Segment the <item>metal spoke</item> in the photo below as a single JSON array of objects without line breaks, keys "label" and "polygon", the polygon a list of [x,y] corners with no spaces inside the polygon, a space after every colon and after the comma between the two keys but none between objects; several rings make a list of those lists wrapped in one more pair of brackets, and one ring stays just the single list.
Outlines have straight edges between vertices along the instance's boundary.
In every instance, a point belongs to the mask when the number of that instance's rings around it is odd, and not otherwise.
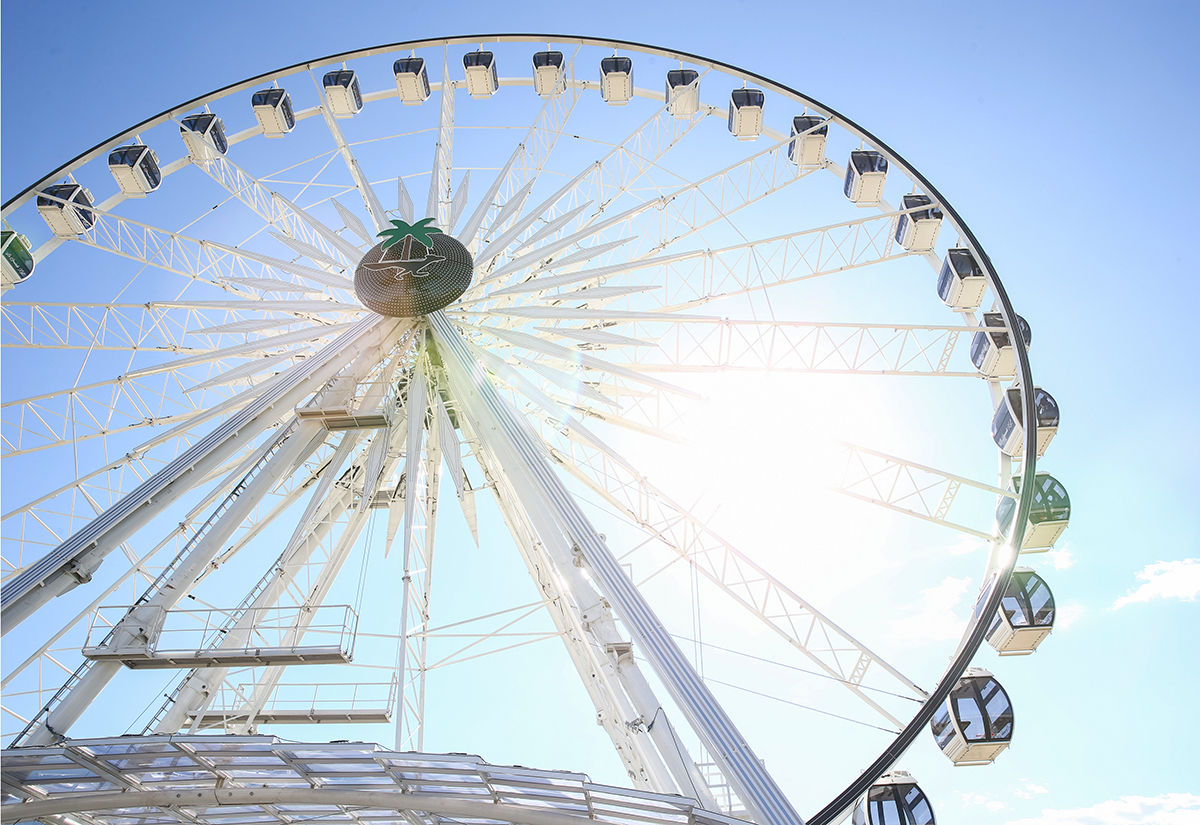
[{"label": "metal spoke", "polygon": [[[425,695],[522,647],[559,638],[646,816],[657,822],[661,799],[697,799],[686,815],[715,823],[724,813],[771,825],[803,822],[784,792],[818,793],[826,755],[849,784],[813,820],[832,825],[893,765],[952,690],[998,613],[1030,517],[1038,427],[1017,319],[992,264],[958,214],[908,162],[849,120],[803,95],[725,63],[599,37],[536,44],[528,35],[460,37],[339,54],[242,81],[172,109],[94,147],[3,207],[7,246],[1,346],[11,391],[0,404],[6,486],[0,580],[5,642],[14,647],[3,679],[5,732],[14,744],[44,746],[115,793],[146,795],[145,811],[199,825],[209,814],[153,795],[155,786],[67,739],[154,685],[142,669],[177,669],[162,706],[146,708],[143,743],[167,737],[166,752],[213,776],[227,774],[194,738],[200,732],[253,735],[276,724],[384,725],[398,752],[422,750],[427,724]],[[760,384],[716,372],[815,373],[834,400],[865,380],[888,385],[902,410],[936,397],[945,429],[939,444],[963,438],[957,471],[848,445],[839,491],[989,544],[983,594],[950,664],[928,693],[859,639],[879,639],[861,615],[837,623],[638,472],[635,452],[653,436],[666,452],[706,393]],[[861,702],[898,734],[870,766],[800,739],[789,755],[754,749],[738,729],[773,698],[761,684],[746,696],[713,693],[726,663],[702,653],[732,603],[773,631],[753,641],[762,664],[778,663],[839,682],[849,692],[790,704],[827,716],[820,724],[868,723],[831,709]],[[444,628],[432,628],[432,579],[443,465],[470,532],[491,553],[498,514],[536,589],[533,603],[505,612],[507,577],[468,582],[490,589]],[[419,293],[441,277],[442,252],[415,225],[401,263],[423,269],[359,268],[364,249],[425,217],[472,254],[471,286],[443,310],[401,318],[368,310],[354,291],[371,273]],[[957,407],[968,387],[1020,405],[1024,459],[1001,455],[993,486],[965,441],[972,410]],[[73,807],[20,780],[9,789],[48,815],[107,825],[128,802]],[[274,823],[305,816],[273,790],[269,800],[230,799]],[[974,523],[997,502],[1017,503],[1003,538]],[[121,168],[137,144],[178,158],[159,165]],[[331,777],[288,755],[298,779],[318,788]],[[920,589],[924,567],[898,573],[894,595]],[[403,812],[407,825],[435,825],[437,805]],[[395,604],[371,604],[383,564]],[[573,815],[556,801],[539,799],[541,821]],[[9,283],[29,246],[35,280]],[[476,559],[450,566],[442,575],[483,577]],[[673,636],[669,625],[683,622],[690,580],[692,632]],[[891,380],[879,376],[978,378],[980,383]],[[395,755],[366,757],[400,782]],[[376,186],[396,186],[396,209],[384,210]],[[335,605],[360,570],[354,605]],[[287,88],[299,107],[266,110]],[[856,552],[869,559],[884,541],[870,536]],[[355,825],[371,815],[343,804]]]},{"label": "metal spoke", "polygon": [[949,509],[962,492],[980,491],[993,501],[998,497],[1018,498],[1016,493],[879,452],[851,445],[845,445],[845,468],[836,489],[839,493],[944,526],[989,542],[998,542],[999,538],[991,532],[970,527],[948,520]]},{"label": "metal spoke", "polygon": [[899,729],[904,723],[861,688],[869,668],[874,664],[890,689],[901,688],[921,700],[928,694],[729,543],[714,534],[687,509],[670,500],[641,475],[635,475],[589,447],[570,440],[557,439],[550,452],[557,463],[627,516],[632,522],[658,538],[740,605],[760,620]]},{"label": "metal spoke", "polygon": [[[350,173],[359,192],[376,231],[382,231],[388,224],[385,211],[372,186],[359,164],[331,112],[327,103],[323,103],[320,108],[324,120]],[[319,94],[323,97],[324,93],[314,74],[309,69],[309,74]]]}]

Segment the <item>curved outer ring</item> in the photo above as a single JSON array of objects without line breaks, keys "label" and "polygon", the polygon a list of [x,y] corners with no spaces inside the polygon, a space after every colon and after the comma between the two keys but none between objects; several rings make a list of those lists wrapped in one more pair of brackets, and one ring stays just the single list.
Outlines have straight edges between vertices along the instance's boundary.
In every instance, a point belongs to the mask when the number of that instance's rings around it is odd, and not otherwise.
[{"label": "curved outer ring", "polygon": [[[161,123],[210,101],[254,86],[262,82],[328,64],[405,49],[487,42],[553,42],[610,47],[615,46],[717,69],[791,97],[830,118],[872,146],[919,184],[936,200],[984,270],[988,284],[995,293],[1006,327],[1016,328],[1016,314],[989,257],[955,209],[926,178],[886,144],[846,116],[791,88],[736,66],[689,53],[624,40],[548,34],[508,33],[414,40],[349,51],[293,65],[231,84],[162,112],[92,147],[3,203],[4,216],[33,196],[40,188],[127,140],[129,136]],[[1005,553],[995,573],[996,582],[983,609],[975,611],[975,623],[952,662],[919,711],[875,761],[829,803],[806,822],[810,825],[830,825],[846,813],[878,778],[904,753],[949,695],[983,641],[991,617],[996,614],[1019,555],[1013,548],[1020,547],[1033,500],[1036,468],[1037,422],[1029,355],[1023,347],[1014,347],[1017,360],[1017,382],[1021,390],[1024,430],[1024,460],[1017,518]]]}]

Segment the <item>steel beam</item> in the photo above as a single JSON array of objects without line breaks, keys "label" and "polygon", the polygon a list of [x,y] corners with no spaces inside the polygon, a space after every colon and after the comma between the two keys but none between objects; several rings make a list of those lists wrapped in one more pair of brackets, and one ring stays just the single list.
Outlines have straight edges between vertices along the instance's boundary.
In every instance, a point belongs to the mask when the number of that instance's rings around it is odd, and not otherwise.
[{"label": "steel beam", "polygon": [[4,634],[12,629],[52,598],[88,581],[105,556],[144,526],[213,469],[221,466],[225,461],[304,398],[343,369],[352,358],[369,350],[379,351],[391,344],[402,325],[399,320],[371,315],[358,322],[335,341],[289,371],[268,390],[118,502],[8,583],[0,596]]},{"label": "steel beam", "polygon": [[429,322],[447,364],[451,384],[457,398],[472,405],[477,414],[489,415],[479,435],[486,442],[495,443],[517,454],[519,461],[505,467],[509,475],[523,475],[540,500],[522,502],[523,506],[546,509],[564,534],[579,550],[606,598],[616,609],[670,693],[760,825],[793,825],[804,822],[669,634],[548,463],[545,450],[502,399],[449,320],[440,312],[429,315]]}]

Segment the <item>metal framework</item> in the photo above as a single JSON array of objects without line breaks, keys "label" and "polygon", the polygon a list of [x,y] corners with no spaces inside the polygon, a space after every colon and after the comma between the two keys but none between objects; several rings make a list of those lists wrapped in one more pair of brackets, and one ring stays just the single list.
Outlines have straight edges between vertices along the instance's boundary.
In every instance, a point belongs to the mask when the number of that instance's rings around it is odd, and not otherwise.
[{"label": "metal framework", "polygon": [[[860,639],[854,616],[835,623],[815,592],[803,597],[656,485],[634,465],[636,438],[673,434],[704,391],[696,377],[727,372],[795,373],[938,387],[983,381],[994,405],[1004,384],[981,376],[965,352],[980,327],[972,307],[949,319],[930,287],[915,297],[913,278],[932,280],[948,247],[966,247],[983,269],[993,307],[1011,329],[1017,319],[988,257],[942,195],[888,147],[839,113],[770,80],[694,55],[601,39],[503,35],[399,44],[312,61],[231,86],[161,114],[97,146],[3,206],[4,224],[36,239],[37,277],[5,295],[1,333],[6,368],[29,373],[3,409],[3,628],[18,652],[3,677],[4,821],[66,815],[97,825],[141,807],[184,822],[228,821],[222,807],[287,822],[300,809],[355,823],[404,816],[411,825],[475,818],[541,825],[588,821],[726,823],[732,813],[765,825],[836,822],[905,751],[970,663],[1012,571],[1032,498],[1036,429],[1027,352],[1014,353],[1026,425],[1023,463],[1001,456],[996,485],[860,447],[848,447],[841,492],[993,543],[983,580],[992,583],[949,668],[920,685]],[[661,610],[624,568],[634,534],[681,563],[751,623],[760,624],[895,736],[866,772],[858,755],[827,806],[806,820],[788,798],[785,766],[766,767],[715,692],[699,655],[683,650],[676,604]],[[424,752],[433,672],[545,641],[562,644],[635,791],[601,787],[578,775],[505,768]],[[167,162],[153,211],[117,192],[98,201],[74,236],[49,236],[38,210],[72,214],[73,203],[35,195],[55,180],[103,164],[107,151],[138,134],[164,148],[189,110],[231,111],[262,83],[286,84],[297,100],[295,133],[267,143],[257,126],[229,135],[229,151]],[[359,304],[352,282],[356,262],[392,218],[417,219],[412,192],[438,227],[458,237],[475,257],[473,286],[452,306],[418,319],[380,318]],[[532,579],[536,601],[440,624],[433,576],[442,499],[456,498],[476,544],[494,541],[480,529],[477,500],[493,503]],[[601,102],[592,63],[613,48],[694,66],[702,104],[680,116],[658,90],[637,88],[625,110]],[[129,671],[181,671],[135,740],[74,741],[70,732]],[[728,135],[723,94],[748,83],[766,91],[771,113],[817,115],[828,134],[824,160],[799,164],[789,132],[767,125],[753,144]],[[502,74],[494,101],[469,101],[457,61],[480,41],[494,48],[505,73],[539,41],[568,52],[554,93],[536,99],[529,76]],[[330,723],[394,727],[395,753],[356,746],[290,747],[254,734],[261,726]],[[844,199],[835,154],[869,145],[892,164],[883,198],[859,211]],[[987,528],[948,520],[950,507],[965,490],[993,499],[1021,476],[1017,525],[1005,546]],[[373,59],[412,50],[426,58],[432,96],[412,111]],[[932,249],[905,249],[897,229],[920,210],[893,206],[907,192],[928,195],[945,225]],[[351,118],[333,110],[319,75],[340,66],[359,71],[366,109]],[[112,275],[74,301],[48,283],[65,251]],[[398,571],[387,621],[361,600],[371,568],[394,552]],[[200,777],[184,797],[141,767],[150,753]],[[267,788],[248,784],[231,753],[273,776]],[[9,481],[38,463],[50,471],[17,494]],[[963,413],[980,431],[956,429],[953,437],[986,438],[987,419]],[[616,517],[612,540],[601,533],[601,509]]]},{"label": "metal framework", "polygon": [[[356,823],[395,821],[397,812],[413,823],[450,823],[482,819],[524,825],[582,825],[589,822],[703,825],[735,825],[738,820],[704,808],[687,799],[593,783],[584,774],[492,765],[475,756],[397,752],[359,745],[291,746],[269,736],[230,736],[215,749],[213,737],[193,736],[77,741],[63,747],[4,751],[6,767],[5,793],[30,800],[21,806],[6,804],[2,812],[5,825],[29,810],[29,816],[79,815],[96,824],[114,821],[130,808],[153,809],[169,821],[195,822],[232,816],[231,822],[293,822],[287,811],[299,806],[320,809],[326,819]],[[194,776],[193,790],[183,800],[155,767],[145,764],[153,755]],[[276,777],[275,787],[263,788],[252,776],[265,771]],[[70,802],[53,799],[53,794],[68,786],[89,792],[71,794]]]}]

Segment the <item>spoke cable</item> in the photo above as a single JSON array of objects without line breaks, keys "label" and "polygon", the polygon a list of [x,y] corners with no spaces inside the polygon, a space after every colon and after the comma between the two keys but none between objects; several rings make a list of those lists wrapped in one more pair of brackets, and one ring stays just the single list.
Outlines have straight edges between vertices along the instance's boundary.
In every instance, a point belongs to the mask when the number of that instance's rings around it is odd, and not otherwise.
[{"label": "spoke cable", "polygon": [[671,634],[676,638],[682,641],[690,642],[725,652],[741,656],[806,674],[816,676],[845,684],[853,685],[861,690],[871,691],[911,701],[920,704],[924,704],[921,699],[879,688],[862,685],[825,673],[818,672],[744,652],[724,647],[708,642],[694,640],[678,634]]},{"label": "spoke cable", "polygon": [[752,689],[720,681],[709,677],[705,681],[732,688],[777,701],[828,716],[895,735],[896,731],[842,715],[768,694],[759,692]]}]

